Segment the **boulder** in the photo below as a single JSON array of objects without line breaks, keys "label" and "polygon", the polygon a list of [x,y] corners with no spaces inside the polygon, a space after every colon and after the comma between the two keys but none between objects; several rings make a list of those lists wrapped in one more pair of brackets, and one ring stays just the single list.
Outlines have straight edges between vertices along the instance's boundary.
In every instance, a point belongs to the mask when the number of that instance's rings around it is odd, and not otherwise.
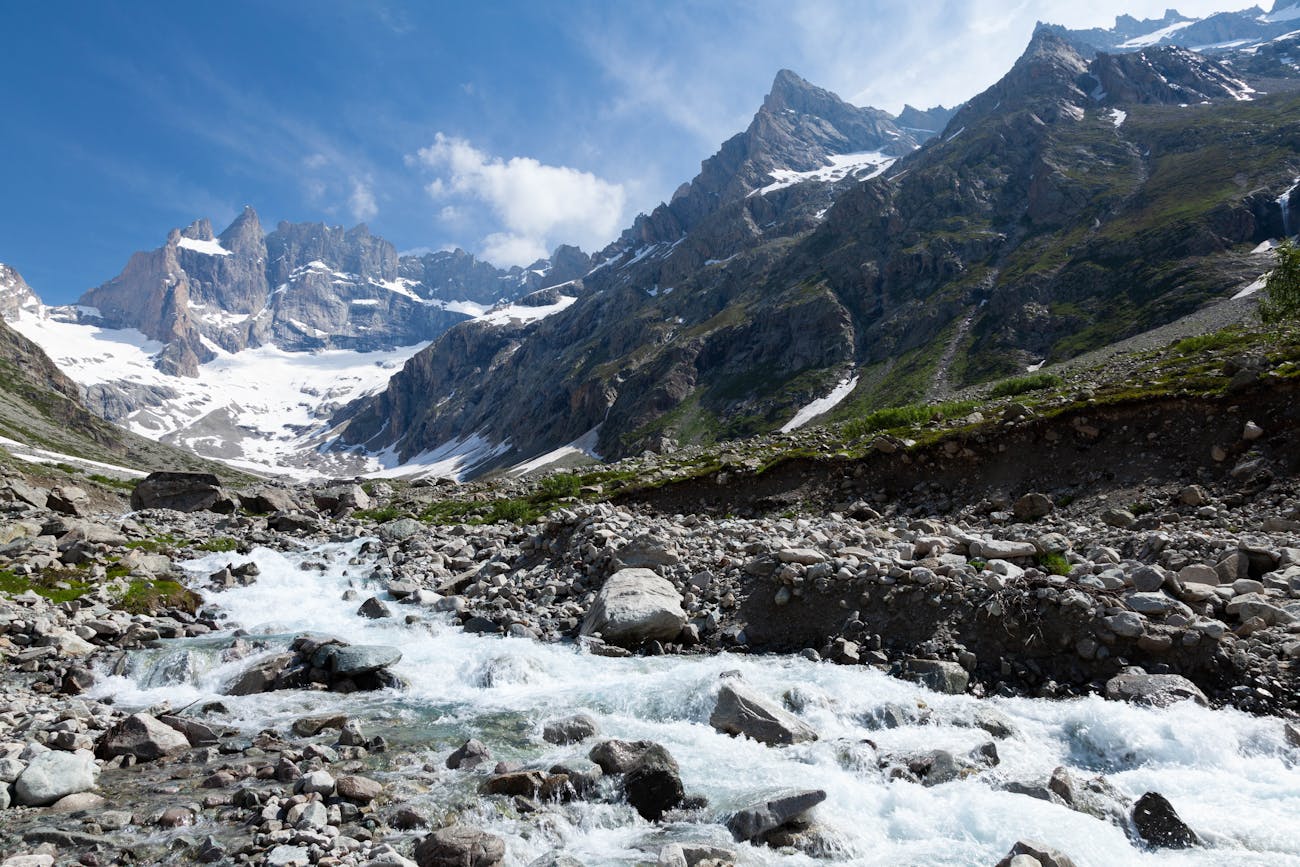
[{"label": "boulder", "polygon": [[475,739],[469,739],[459,748],[452,753],[446,761],[446,766],[450,769],[470,770],[492,760],[492,754],[488,747],[480,741]]},{"label": "boulder", "polygon": [[381,645],[353,645],[349,646],[330,644],[319,649],[313,654],[312,662],[315,667],[325,669],[339,678],[349,678],[378,671],[395,664],[401,660],[402,654],[400,650],[394,647]]},{"label": "boulder", "polygon": [[619,740],[607,740],[596,745],[589,751],[589,758],[606,774],[623,774],[633,767],[647,749],[655,745],[649,741],[630,742]]},{"label": "boulder", "polygon": [[781,794],[766,801],[741,810],[728,819],[726,826],[737,841],[754,841],[790,822],[798,819],[827,798],[826,792],[822,790],[806,790]]},{"label": "boulder", "polygon": [[365,600],[356,613],[369,619],[377,619],[388,618],[392,616],[391,609],[381,600],[377,597],[372,596]]},{"label": "boulder", "polygon": [[1106,698],[1114,700],[1121,700],[1158,707],[1165,707],[1184,700],[1191,700],[1208,707],[1208,700],[1202,691],[1184,676],[1173,674],[1148,674],[1136,672],[1125,672],[1111,678],[1106,685]]},{"label": "boulder", "polygon": [[44,806],[52,804],[66,796],[87,791],[95,787],[98,768],[92,755],[86,751],[69,752],[49,751],[34,757],[20,775],[14,785],[14,792],[17,803],[27,806]]},{"label": "boulder", "polygon": [[89,496],[83,488],[75,485],[61,485],[54,488],[49,492],[47,500],[47,507],[52,510],[68,516],[80,517],[89,514],[91,510],[91,505]]},{"label": "boulder", "polygon": [[599,733],[599,727],[594,719],[586,714],[577,714],[571,716],[549,721],[545,725],[543,731],[543,739],[549,743],[560,745],[565,745],[580,742]]},{"label": "boulder", "polygon": [[97,750],[101,758],[106,758],[127,755],[144,762],[171,758],[190,750],[190,743],[185,735],[148,714],[138,713],[127,717],[109,729],[99,743]]},{"label": "boulder", "polygon": [[222,489],[216,476],[208,473],[168,472],[154,472],[136,485],[131,496],[131,506],[132,510],[155,509],[169,509],[182,512],[211,511],[228,514],[235,510],[235,500]]},{"label": "boulder", "polygon": [[650,821],[657,821],[669,810],[681,803],[685,796],[678,763],[660,744],[651,744],[627,772],[624,777],[624,787],[629,804],[644,818]]},{"label": "boulder", "polygon": [[262,514],[269,514],[277,512],[290,512],[300,509],[300,505],[289,490],[277,486],[265,485],[249,493],[241,493],[239,497],[244,508],[251,512]]},{"label": "boulder", "polygon": [[769,745],[783,745],[815,740],[819,737],[816,731],[796,717],[741,682],[730,679],[721,686],[715,707],[709,719],[710,725],[718,731],[734,736],[745,736]]},{"label": "boulder", "polygon": [[367,804],[377,799],[383,791],[382,784],[372,779],[357,775],[346,775],[336,780],[336,794],[340,797],[359,804]]},{"label": "boulder", "polygon": [[280,675],[290,664],[294,658],[292,654],[277,654],[256,662],[242,672],[225,690],[225,695],[240,696],[256,694],[271,691]]},{"label": "boulder", "polygon": [[939,660],[908,659],[904,665],[903,674],[937,692],[948,694],[964,694],[969,684],[969,674],[959,663]]},{"label": "boulder", "polygon": [[1018,499],[1013,506],[1013,513],[1017,521],[1024,522],[1036,521],[1052,513],[1055,507],[1051,498],[1041,493],[1027,493]]},{"label": "boulder", "polygon": [[646,568],[630,568],[617,571],[606,580],[581,626],[581,635],[599,634],[605,642],[632,649],[648,641],[674,641],[688,619],[681,605],[681,597],[672,583]]},{"label": "boulder", "polygon": [[1020,867],[1015,863],[1019,857],[1026,856],[1041,867],[1076,867],[1076,863],[1068,856],[1050,847],[1032,840],[1020,840],[1015,843],[1008,854],[998,863],[997,867]]},{"label": "boulder", "polygon": [[414,858],[419,867],[492,867],[502,863],[505,857],[505,840],[476,827],[458,824],[437,830],[425,838],[415,847]]},{"label": "boulder", "polygon": [[1159,848],[1189,848],[1199,844],[1199,838],[1180,818],[1168,800],[1158,793],[1148,792],[1141,797],[1134,806],[1132,818],[1139,836],[1149,844]]}]

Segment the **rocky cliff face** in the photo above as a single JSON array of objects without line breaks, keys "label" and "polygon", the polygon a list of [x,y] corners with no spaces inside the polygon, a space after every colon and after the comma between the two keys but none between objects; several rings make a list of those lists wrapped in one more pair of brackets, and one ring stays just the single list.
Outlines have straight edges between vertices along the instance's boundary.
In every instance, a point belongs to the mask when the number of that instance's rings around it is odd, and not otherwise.
[{"label": "rocky cliff face", "polygon": [[198,365],[215,358],[217,348],[231,353],[268,344],[289,351],[340,348],[370,351],[416,344],[433,338],[470,315],[465,309],[447,309],[450,303],[467,301],[484,308],[581,275],[588,268],[589,258],[574,247],[557,249],[555,265],[544,259],[525,269],[498,270],[462,251],[400,257],[393,245],[360,225],[348,230],[316,223],[280,223],[274,231],[265,234],[253,208],[247,208],[217,237],[209,220],[201,219],[182,230],[172,230],[161,249],[135,254],[119,276],[84,295],[79,304],[96,309],[109,327],[134,328],[165,345],[157,362],[166,373],[194,377]]},{"label": "rocky cliff face", "polygon": [[[513,333],[458,327],[409,362],[384,393],[339,415],[345,444],[395,448],[404,458],[471,437],[498,447],[477,469],[531,457],[599,428],[598,452],[609,457],[773,430],[841,380],[856,386],[840,410],[907,402],[936,389],[1014,372],[1045,358],[1061,358],[1172,319],[1268,267],[1250,251],[1282,230],[1276,197],[1291,186],[1300,157],[1300,97],[1258,95],[1228,67],[1181,50],[1154,50],[1135,55],[1086,57],[1065,39],[1043,28],[1005,78],[948,118],[943,133],[920,146],[892,134],[895,121],[853,108],[783,72],[747,132],[732,139],[673,200],[637,221],[573,290],[579,301],[536,326]],[[870,146],[902,158],[836,174],[831,157]]]},{"label": "rocky cliff face", "polygon": [[1213,14],[1203,18],[1182,15],[1177,10],[1168,9],[1163,17],[1140,20],[1130,15],[1120,15],[1112,28],[1073,30],[1054,25],[1043,25],[1069,42],[1087,58],[1098,52],[1141,51],[1152,47],[1174,45],[1188,47],[1200,52],[1237,57],[1247,57],[1262,45],[1297,30],[1296,0],[1275,0],[1271,11],[1265,14],[1260,7]]}]

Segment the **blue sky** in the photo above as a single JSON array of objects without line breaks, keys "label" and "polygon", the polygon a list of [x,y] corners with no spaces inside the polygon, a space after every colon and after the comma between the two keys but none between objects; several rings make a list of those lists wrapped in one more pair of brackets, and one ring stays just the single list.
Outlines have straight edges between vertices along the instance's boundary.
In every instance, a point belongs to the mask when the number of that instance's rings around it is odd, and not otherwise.
[{"label": "blue sky", "polygon": [[[701,160],[748,123],[778,69],[787,67],[852,101],[888,109],[962,101],[995,81],[1022,50],[1038,19],[1078,26],[1108,26],[1118,12],[1159,16],[1170,0],[1040,0],[914,0],[695,2],[687,0],[454,4],[379,2],[49,2],[0,6],[3,135],[0,139],[0,260],[16,267],[49,303],[65,303],[118,273],[132,251],[159,246],[168,229],[207,215],[219,232],[244,204],[254,205],[268,230],[279,220],[368,225],[403,250],[460,246],[500,263],[520,263],[565,241],[596,249],[695,174]],[[1227,0],[1179,3],[1185,15],[1245,5]]]}]

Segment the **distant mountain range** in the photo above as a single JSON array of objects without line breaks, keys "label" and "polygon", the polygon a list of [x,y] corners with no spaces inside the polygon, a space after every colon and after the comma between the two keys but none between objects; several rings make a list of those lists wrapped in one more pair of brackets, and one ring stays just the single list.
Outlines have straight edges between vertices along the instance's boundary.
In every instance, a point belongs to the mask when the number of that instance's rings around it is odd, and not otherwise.
[{"label": "distant mountain range", "polygon": [[65,308],[47,308],[24,286],[0,285],[0,315],[47,350],[96,412],[147,436],[249,469],[329,474],[368,472],[469,475],[579,453],[610,457],[755,434],[936,395],[1104,345],[1231,295],[1269,268],[1268,242],[1297,231],[1290,222],[1300,163],[1300,6],[1280,3],[1273,9],[1190,20],[1172,11],[1160,20],[1118,19],[1113,30],[1071,31],[1044,24],[1006,77],[962,106],[889,113],[855,106],[783,69],[747,129],[723,143],[694,179],[593,256],[568,246],[529,267],[499,270],[461,251],[405,256],[366,229],[283,223],[267,234],[250,207],[218,236],[206,219],[172,232],[158,250],[134,254],[121,274]]}]

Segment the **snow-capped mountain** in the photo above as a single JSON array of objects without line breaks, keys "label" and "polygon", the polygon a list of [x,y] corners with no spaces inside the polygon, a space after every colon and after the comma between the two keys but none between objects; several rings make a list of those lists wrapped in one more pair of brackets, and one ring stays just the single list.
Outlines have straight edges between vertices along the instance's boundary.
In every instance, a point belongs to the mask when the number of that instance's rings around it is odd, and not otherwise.
[{"label": "snow-capped mountain", "polygon": [[1300,3],[1295,0],[1276,0],[1270,12],[1258,7],[1237,11],[1217,13],[1201,18],[1186,16],[1171,8],[1161,18],[1140,20],[1130,15],[1118,15],[1114,26],[1108,29],[1068,30],[1062,27],[1047,25],[1086,55],[1098,52],[1132,52],[1159,46],[1181,46],[1203,54],[1251,53],[1274,41],[1300,31]]},{"label": "snow-capped mountain", "polygon": [[206,219],[170,232],[162,248],[133,255],[121,275],[85,293],[75,306],[46,307],[15,271],[0,265],[0,314],[16,330],[43,347],[78,385],[89,407],[132,431],[250,471],[337,475],[380,470],[392,461],[361,453],[323,453],[331,414],[348,402],[381,388],[406,360],[456,323],[481,319],[489,328],[537,320],[572,303],[572,296],[540,289],[568,282],[589,269],[589,258],[575,248],[561,247],[553,258],[503,272],[459,250],[400,257],[392,245],[360,226],[350,230],[318,224],[283,224],[266,234],[249,207],[218,237]]}]

